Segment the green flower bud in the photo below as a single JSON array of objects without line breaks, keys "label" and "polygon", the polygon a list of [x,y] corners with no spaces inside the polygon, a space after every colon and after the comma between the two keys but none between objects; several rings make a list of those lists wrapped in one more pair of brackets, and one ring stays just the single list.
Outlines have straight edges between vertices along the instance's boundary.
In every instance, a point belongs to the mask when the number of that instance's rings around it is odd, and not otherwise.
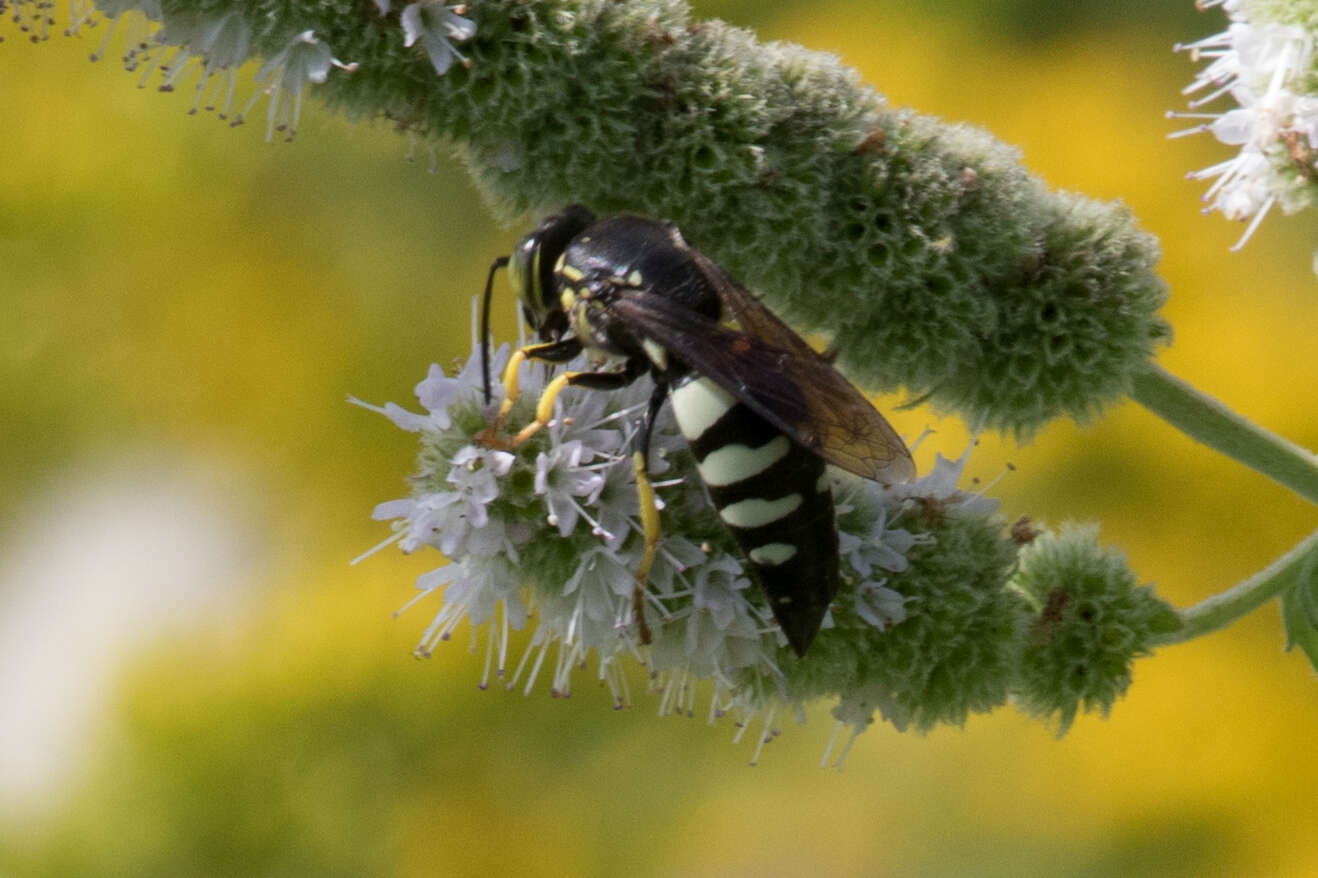
[{"label": "green flower bud", "polygon": [[1067,525],[1057,534],[1044,533],[1020,551],[1020,567],[1011,584],[1030,600],[1037,613],[1025,639],[1015,694],[1021,705],[1034,716],[1057,718],[1059,736],[1065,733],[1080,710],[1106,712],[1130,684],[1132,659],[1150,654],[1153,643],[1182,624],[1172,607],[1156,596],[1151,586],[1137,586],[1137,578],[1119,551],[1099,546],[1097,525]]}]

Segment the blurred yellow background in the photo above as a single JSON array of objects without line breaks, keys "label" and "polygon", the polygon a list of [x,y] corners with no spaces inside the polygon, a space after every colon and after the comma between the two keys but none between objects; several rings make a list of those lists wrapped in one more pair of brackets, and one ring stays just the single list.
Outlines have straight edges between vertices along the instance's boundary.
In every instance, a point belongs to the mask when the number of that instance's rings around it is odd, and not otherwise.
[{"label": "blurred yellow background", "polygon": [[[1064,740],[1008,708],[920,738],[879,724],[859,738],[842,773],[817,769],[832,723],[821,707],[803,727],[790,722],[753,770],[732,726],[656,717],[657,699],[642,695],[622,713],[582,675],[572,700],[476,689],[481,664],[460,634],[426,663],[410,657],[428,608],[390,618],[438,555],[384,553],[354,568],[347,561],[388,533],[368,516],[374,503],[405,494],[413,438],[343,398],[407,403],[428,365],[466,354],[468,299],[521,230],[497,228],[447,152],[406,162],[407,143],[384,126],[350,125],[311,107],[295,144],[264,144],[262,123],[236,129],[185,113],[191,89],[161,96],[110,62],[86,63],[101,33],[33,47],[0,24],[0,538],[0,875],[661,875],[1318,875],[1318,683],[1301,654],[1285,654],[1275,605],[1216,635],[1146,658],[1110,718],[1082,717]],[[1242,228],[1198,211],[1203,186],[1183,176],[1229,155],[1209,138],[1165,139],[1195,66],[1169,46],[1224,28],[1223,15],[1125,2],[1062,5],[1030,2],[706,2],[696,10],[843,56],[896,105],[982,126],[1022,149],[1025,163],[1054,186],[1125,201],[1162,242],[1175,340],[1160,362],[1235,408],[1306,447],[1318,447],[1314,214],[1271,216],[1241,254],[1227,252]],[[994,489],[1008,517],[1092,521],[1172,603],[1188,605],[1259,569],[1318,525],[1318,512],[1286,491],[1191,443],[1131,403],[1086,430],[1058,422],[1025,448],[987,436],[971,467],[985,481],[1016,465]],[[937,427],[919,458],[958,453],[968,438],[959,423],[918,410],[893,417],[906,435]]]}]

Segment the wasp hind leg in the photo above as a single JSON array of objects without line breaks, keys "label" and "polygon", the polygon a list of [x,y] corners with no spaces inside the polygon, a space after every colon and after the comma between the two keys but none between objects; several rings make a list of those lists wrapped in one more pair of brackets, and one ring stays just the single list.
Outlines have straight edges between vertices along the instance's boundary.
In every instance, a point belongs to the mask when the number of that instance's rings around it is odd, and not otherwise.
[{"label": "wasp hind leg", "polygon": [[[517,448],[551,421],[554,401],[566,386],[579,386],[600,390],[615,390],[629,385],[648,369],[647,361],[639,358],[628,359],[620,371],[566,372],[555,377],[542,391],[536,407],[536,417],[508,441],[497,439],[497,431],[519,397],[518,369],[529,359],[560,363],[569,361],[582,351],[581,343],[574,338],[524,347],[514,352],[503,374],[504,400],[493,424],[476,439],[483,444],[494,447]],[[655,492],[648,475],[648,453],[654,421],[667,395],[667,383],[656,375],[656,381],[638,436],[633,456],[633,468],[636,480],[644,542],[644,552],[635,576],[633,595],[634,611],[642,644],[650,644],[652,635],[644,616],[645,584],[656,553],[660,534],[660,523]]]},{"label": "wasp hind leg", "polygon": [[648,452],[654,421],[667,394],[667,384],[656,376],[656,381],[638,437],[636,448],[633,454],[633,467],[635,475],[644,540],[644,553],[636,572],[633,592],[634,614],[638,625],[641,642],[648,645],[652,640],[652,635],[644,615],[645,593],[645,584],[656,553],[661,530],[655,492],[648,475]]}]

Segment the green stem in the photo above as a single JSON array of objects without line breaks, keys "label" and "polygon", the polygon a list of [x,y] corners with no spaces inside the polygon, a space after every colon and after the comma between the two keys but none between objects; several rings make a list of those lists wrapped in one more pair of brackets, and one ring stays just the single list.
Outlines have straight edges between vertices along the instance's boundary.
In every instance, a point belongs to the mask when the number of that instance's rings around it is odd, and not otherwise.
[{"label": "green stem", "polygon": [[1318,551],[1318,532],[1315,532],[1263,570],[1226,591],[1211,597],[1189,608],[1178,611],[1184,627],[1157,640],[1156,645],[1166,645],[1188,641],[1227,626],[1293,586],[1301,575],[1310,570]]},{"label": "green stem", "polygon": [[1153,366],[1135,376],[1130,397],[1192,438],[1256,470],[1313,502],[1318,503],[1318,458],[1311,452],[1259,427],[1231,411],[1214,399],[1157,366]]}]

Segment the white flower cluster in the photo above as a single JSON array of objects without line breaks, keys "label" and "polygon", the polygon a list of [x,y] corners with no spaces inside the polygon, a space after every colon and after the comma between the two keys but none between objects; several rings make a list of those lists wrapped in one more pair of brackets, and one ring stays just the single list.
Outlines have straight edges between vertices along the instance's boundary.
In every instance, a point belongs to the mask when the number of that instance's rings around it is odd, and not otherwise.
[{"label": "white flower cluster", "polygon": [[[644,548],[629,450],[652,387],[644,378],[622,391],[571,390],[558,397],[554,420],[523,447],[505,450],[483,435],[500,400],[484,404],[478,351],[452,378],[436,365],[415,390],[425,413],[352,401],[386,416],[397,426],[420,434],[423,451],[412,497],[380,503],[373,516],[394,522],[394,534],[361,557],[397,542],[406,553],[427,546],[437,549],[449,562],[417,579],[418,597],[439,596],[442,604],[416,649],[424,657],[468,620],[474,648],[484,634],[484,689],[494,677],[529,694],[542,671],[549,674],[551,694],[570,696],[572,674],[593,659],[618,708],[631,703],[622,661],[630,655],[647,668],[660,694],[660,713],[694,714],[697,683],[712,682],[709,719],[733,712],[743,733],[751,716],[763,715],[767,735],[778,705],[801,706],[786,690],[779,662],[786,642],[708,501],[698,477],[681,475],[685,444],[665,410],[653,432],[650,461],[662,507],[663,532],[659,552],[646,584],[646,614],[654,635],[649,647],[640,646],[633,602],[635,572]],[[991,514],[996,502],[955,492],[963,461],[940,460],[931,474],[908,485],[890,488],[853,478],[837,483],[841,557],[846,583],[823,627],[833,627],[835,613],[845,613],[850,623],[886,631],[906,618],[906,597],[885,585],[890,575],[907,569],[909,549],[930,540],[895,525],[910,498],[988,505]],[[521,398],[506,428],[516,432],[551,373],[546,366],[527,362],[520,373]],[[535,628],[519,661],[509,664],[510,632],[529,623]],[[509,359],[506,345],[494,356],[495,375]]]},{"label": "white flower cluster", "polygon": [[[456,376],[450,378],[436,365],[415,390],[426,414],[411,413],[391,404],[377,409],[402,428],[422,433],[423,444],[457,446],[417,477],[414,497],[380,504],[374,517],[397,520],[395,539],[409,553],[425,544],[437,549],[451,561],[418,581],[422,597],[445,585],[444,603],[417,649],[425,656],[465,618],[477,626],[489,621],[500,604],[504,615],[492,629],[486,654],[498,653],[497,674],[504,676],[508,629],[522,628],[532,608],[540,617],[526,657],[507,683],[515,686],[525,673],[527,691],[532,687],[552,646],[558,647],[551,691],[570,695],[570,672],[595,652],[619,707],[629,699],[616,661],[624,654],[640,655],[635,638],[633,584],[642,549],[629,451],[637,421],[650,392],[644,381],[614,393],[575,391],[560,396],[557,416],[539,439],[514,453],[480,443],[459,420],[482,425],[492,420],[493,407],[483,405],[479,353],[474,353]],[[650,576],[648,612],[668,633],[686,625],[681,645],[659,636],[649,656],[675,652],[703,676],[734,670],[720,651],[762,660],[772,652],[771,622],[742,595],[751,586],[737,558],[703,548],[678,534],[666,534]],[[681,441],[669,417],[656,425],[651,444],[651,468],[661,473]],[[545,382],[547,369],[528,362],[519,377],[523,399],[534,402]],[[493,357],[496,374],[509,358],[506,345]],[[661,497],[682,487],[659,480]],[[527,589],[528,581],[552,587]]]},{"label": "white flower cluster", "polygon": [[[1190,113],[1170,112],[1169,117],[1201,119],[1200,123],[1171,136],[1209,132],[1221,142],[1240,149],[1231,159],[1189,174],[1192,179],[1214,180],[1204,196],[1207,211],[1217,210],[1229,219],[1250,222],[1233,250],[1242,247],[1274,204],[1290,214],[1314,202],[1318,169],[1318,96],[1312,94],[1313,34],[1303,27],[1266,18],[1269,5],[1241,0],[1204,0],[1199,7],[1221,6],[1231,19],[1226,31],[1175,48],[1207,63],[1183,93],[1194,98],[1189,103]],[[1231,99],[1236,106],[1215,112],[1200,111],[1220,99]]]}]

